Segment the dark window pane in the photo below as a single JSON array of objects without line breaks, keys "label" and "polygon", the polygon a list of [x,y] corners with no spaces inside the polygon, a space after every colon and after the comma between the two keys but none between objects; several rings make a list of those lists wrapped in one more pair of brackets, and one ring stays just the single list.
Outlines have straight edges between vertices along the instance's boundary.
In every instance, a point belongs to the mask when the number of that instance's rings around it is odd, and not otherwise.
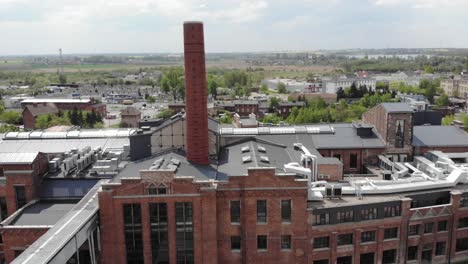
[{"label": "dark window pane", "polygon": [[291,249],[292,245],[291,247],[291,236],[289,235],[282,235],[281,238],[281,249]]},{"label": "dark window pane", "polygon": [[375,260],[375,253],[371,252],[372,253],[367,253],[361,254],[360,259],[360,264],[373,264],[375,263],[374,258]]},{"label": "dark window pane", "polygon": [[291,200],[282,200],[281,203],[281,214],[282,222],[291,222]]},{"label": "dark window pane", "polygon": [[26,195],[25,186],[14,186],[16,197],[16,201],[17,209],[21,208],[22,207],[27,203],[26,199]]},{"label": "dark window pane", "polygon": [[240,250],[241,248],[241,240],[240,236],[231,236],[231,250]]},{"label": "dark window pane", "polygon": [[231,223],[240,223],[240,201],[230,201],[230,213]]},{"label": "dark window pane", "polygon": [[390,239],[397,238],[398,236],[398,228],[396,227],[394,228],[388,228],[384,230],[384,239]]},{"label": "dark window pane", "polygon": [[439,221],[438,224],[438,229],[439,233],[441,231],[447,231],[447,224],[448,224],[447,220],[442,220],[444,221]]},{"label": "dark window pane", "polygon": [[144,262],[143,255],[142,227],[141,222],[141,209],[140,204],[123,204],[124,220],[124,225],[125,239],[127,258],[127,263],[132,264],[141,264]]},{"label": "dark window pane", "polygon": [[375,241],[376,233],[375,231],[365,231],[367,232],[362,232],[361,235],[361,242],[371,242]]},{"label": "dark window pane", "polygon": [[440,241],[442,242],[437,242],[436,245],[436,250],[435,255],[437,256],[441,255],[445,255],[446,246],[446,242],[444,241]]},{"label": "dark window pane", "polygon": [[425,223],[424,226],[424,233],[431,233],[433,232],[433,228],[434,224],[432,223]]},{"label": "dark window pane", "polygon": [[409,228],[408,235],[410,236],[419,235],[419,225],[415,224],[417,225],[410,225]]},{"label": "dark window pane", "polygon": [[344,234],[338,235],[338,246],[342,245],[346,245],[353,244],[353,234],[351,233],[347,234]]},{"label": "dark window pane", "polygon": [[266,223],[267,221],[267,201],[265,200],[257,200],[257,223]]},{"label": "dark window pane", "polygon": [[194,262],[193,239],[193,227],[192,218],[193,214],[191,202],[175,202],[176,216],[176,260],[177,264],[188,264]]},{"label": "dark window pane", "polygon": [[407,255],[407,260],[417,260],[418,256],[418,246],[410,246],[409,248],[408,246]]},{"label": "dark window pane", "polygon": [[169,262],[168,234],[167,217],[167,207],[165,203],[149,203],[150,214],[151,234],[151,240],[153,263],[156,264],[168,264]]},{"label": "dark window pane", "polygon": [[391,264],[396,263],[396,249],[391,249],[393,250],[387,250],[383,251],[382,262],[382,264]]},{"label": "dark window pane", "polygon": [[318,237],[314,238],[314,248],[328,248],[329,246],[329,237],[327,236],[325,237]]},{"label": "dark window pane", "polygon": [[464,251],[468,250],[468,238],[461,238],[456,240],[456,252]]},{"label": "dark window pane", "polygon": [[463,217],[465,218],[460,218],[459,221],[458,228],[463,228],[468,227],[468,217]]},{"label": "dark window pane", "polygon": [[267,250],[267,236],[265,235],[258,235],[257,238],[257,249],[260,250]]}]

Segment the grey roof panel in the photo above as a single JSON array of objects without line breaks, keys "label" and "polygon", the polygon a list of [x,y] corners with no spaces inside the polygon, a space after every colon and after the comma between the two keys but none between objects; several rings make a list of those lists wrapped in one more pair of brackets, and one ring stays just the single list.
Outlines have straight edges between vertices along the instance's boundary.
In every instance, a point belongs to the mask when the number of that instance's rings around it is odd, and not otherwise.
[{"label": "grey roof panel", "polygon": [[468,134],[461,129],[453,126],[414,126],[413,131],[413,146],[418,147],[464,147],[468,146]]},{"label": "grey roof panel", "polygon": [[414,111],[408,103],[398,102],[394,102],[396,103],[382,103],[381,105],[385,108],[388,113],[413,113]]},{"label": "grey roof panel", "polygon": [[0,151],[0,164],[31,164],[35,160],[39,153],[40,152],[5,152],[1,153]]},{"label": "grey roof panel", "polygon": [[32,204],[23,209],[19,214],[9,225],[18,226],[48,226],[53,225],[61,218],[66,214],[76,205],[77,201],[75,200],[68,200],[66,201],[40,201],[34,204]]}]

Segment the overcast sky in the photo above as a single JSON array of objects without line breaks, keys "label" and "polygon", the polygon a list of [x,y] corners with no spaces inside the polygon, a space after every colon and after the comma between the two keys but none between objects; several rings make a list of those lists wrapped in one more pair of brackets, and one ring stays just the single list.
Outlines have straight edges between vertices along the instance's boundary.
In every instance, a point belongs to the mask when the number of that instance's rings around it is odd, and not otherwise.
[{"label": "overcast sky", "polygon": [[183,51],[182,26],[184,20],[202,20],[205,25],[206,51],[211,52],[296,51],[303,50],[361,48],[393,48],[468,47],[468,0],[198,0],[0,0],[0,55],[25,54],[56,54],[60,47],[66,53],[104,53],[179,52]]}]

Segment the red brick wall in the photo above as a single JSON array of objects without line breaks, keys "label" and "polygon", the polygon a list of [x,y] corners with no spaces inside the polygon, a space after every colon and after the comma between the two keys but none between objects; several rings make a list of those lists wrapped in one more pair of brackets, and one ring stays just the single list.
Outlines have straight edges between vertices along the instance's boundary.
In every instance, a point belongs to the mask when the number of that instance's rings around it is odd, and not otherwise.
[{"label": "red brick wall", "polygon": [[[378,162],[378,155],[384,153],[385,149],[320,149],[319,152],[322,156],[327,157],[333,157],[337,154],[341,156],[341,160],[343,164],[343,173],[347,174],[358,173],[365,173],[364,169],[364,165],[376,165]],[[356,168],[351,168],[350,163],[351,154],[357,154],[357,164]]]},{"label": "red brick wall", "polygon": [[382,105],[378,105],[370,109],[362,115],[362,121],[369,124],[373,124],[374,125],[376,129],[382,137],[383,140],[387,141],[387,114],[383,106]]},{"label": "red brick wall", "polygon": [[186,95],[186,101],[187,139],[187,159],[195,163],[202,164],[209,164],[209,154],[208,133],[206,80],[205,57],[204,46],[203,23],[184,23],[184,47],[185,69]]},{"label": "red brick wall", "polygon": [[328,180],[333,181],[338,181],[343,179],[343,166],[339,164],[319,164],[318,167],[318,173],[321,174],[327,175],[329,176]]},{"label": "red brick wall", "polygon": [[28,109],[24,109],[26,110],[23,110],[22,115],[24,127],[26,129],[34,129],[35,127],[35,119],[34,117]]},{"label": "red brick wall", "polygon": [[4,252],[6,263],[12,262],[15,258],[15,252],[16,250],[20,251],[25,249],[33,243],[40,237],[48,231],[48,228],[18,228],[13,229],[7,228],[2,231],[4,247]]}]

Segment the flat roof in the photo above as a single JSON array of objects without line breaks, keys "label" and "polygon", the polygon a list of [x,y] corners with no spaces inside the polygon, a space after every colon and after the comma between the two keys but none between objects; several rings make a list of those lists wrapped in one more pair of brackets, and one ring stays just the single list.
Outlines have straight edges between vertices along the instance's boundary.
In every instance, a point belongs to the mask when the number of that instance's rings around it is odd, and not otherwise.
[{"label": "flat roof", "polygon": [[412,113],[415,111],[411,108],[410,104],[402,102],[396,102],[392,103],[382,103],[381,105],[385,108],[388,113]]},{"label": "flat roof", "polygon": [[[0,153],[0,164],[4,165],[9,164],[30,164],[35,160],[39,153],[40,152],[20,152],[22,153],[14,152],[2,152],[4,153]],[[0,146],[2,146],[1,143]]]},{"label": "flat roof", "polygon": [[412,144],[416,147],[464,147],[468,146],[468,134],[460,128],[453,126],[414,126],[413,131],[413,139]]},{"label": "flat roof", "polygon": [[91,99],[90,98],[84,99],[76,99],[58,98],[35,98],[31,99],[26,99],[21,102],[22,104],[33,103],[87,103],[91,102]]},{"label": "flat roof", "polygon": [[51,226],[53,225],[73,208],[78,202],[77,200],[58,200],[52,201],[42,200],[24,208],[19,213],[7,226]]}]

